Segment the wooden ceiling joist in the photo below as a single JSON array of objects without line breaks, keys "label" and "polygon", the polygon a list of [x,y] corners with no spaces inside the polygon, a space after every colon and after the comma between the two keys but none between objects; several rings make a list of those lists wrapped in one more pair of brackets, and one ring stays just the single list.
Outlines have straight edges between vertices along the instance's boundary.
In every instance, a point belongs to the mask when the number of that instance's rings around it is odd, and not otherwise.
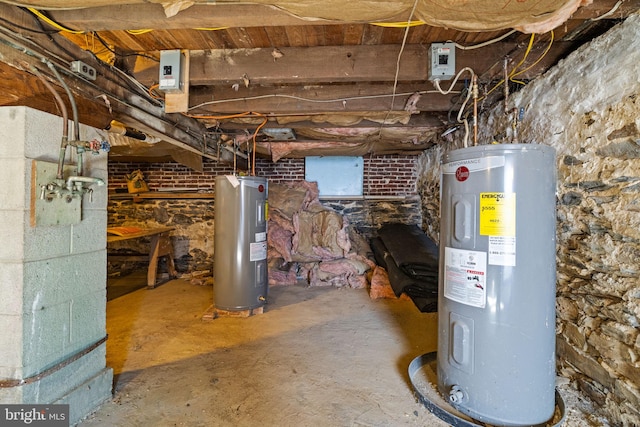
[{"label": "wooden ceiling joist", "polygon": [[[190,73],[189,78],[191,86],[212,85],[293,85],[304,85],[328,83],[350,83],[393,82],[396,78],[396,65],[400,51],[397,45],[378,45],[374,46],[324,46],[301,48],[263,49],[247,49],[191,51]],[[470,67],[479,74],[483,73],[497,62],[518,49],[519,45],[512,43],[495,43],[491,48],[465,51],[461,50],[456,51],[456,69]],[[426,82],[429,76],[429,60],[428,47],[420,45],[406,45],[402,52],[397,78],[399,82]],[[157,83],[159,75],[159,63],[144,57],[137,57],[133,73],[138,80],[147,86]],[[522,79],[532,79],[556,60],[565,47],[556,42],[541,61],[521,75]],[[531,60],[538,59],[533,54]],[[248,84],[243,78],[248,78]],[[521,67],[526,68],[526,63]]]}]

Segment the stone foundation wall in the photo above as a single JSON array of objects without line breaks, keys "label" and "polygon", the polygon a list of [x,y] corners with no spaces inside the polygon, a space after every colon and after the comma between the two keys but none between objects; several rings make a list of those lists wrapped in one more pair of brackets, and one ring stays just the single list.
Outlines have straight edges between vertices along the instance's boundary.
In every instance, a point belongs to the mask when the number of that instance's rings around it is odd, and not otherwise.
[{"label": "stone foundation wall", "polygon": [[[214,231],[214,211],[215,201],[211,199],[145,199],[138,201],[116,199],[110,201],[108,206],[109,226],[113,226],[125,224],[131,226],[150,227],[167,226],[176,228],[171,234],[171,240],[174,250],[174,262],[179,273],[211,269],[213,261]],[[148,254],[148,239],[133,239],[109,245],[108,251],[109,255],[128,254]],[[113,274],[119,271],[123,274],[140,267],[139,263],[125,263],[119,262],[108,262],[108,273]]]},{"label": "stone foundation wall", "polygon": [[[589,45],[577,51],[543,76],[510,97],[509,108],[524,108],[524,118],[517,126],[519,141],[546,144],[556,148],[558,157],[557,214],[557,349],[559,374],[571,378],[575,385],[601,406],[602,415],[614,425],[640,426],[640,86],[640,16],[635,15]],[[420,193],[424,195],[423,206],[426,228],[431,234],[438,235],[437,195],[439,172],[435,172],[443,150],[462,146],[459,140],[426,153],[421,160]],[[510,142],[514,136],[501,104],[494,110],[481,115],[479,143]],[[603,55],[605,51],[625,54]]]},{"label": "stone foundation wall", "polygon": [[320,200],[323,205],[331,208],[345,216],[349,221],[351,226],[355,228],[360,234],[369,239],[377,235],[377,231],[382,224],[397,222],[407,224],[415,224],[420,226],[422,221],[422,213],[420,207],[420,199],[417,195],[405,198],[381,199],[328,200]]}]

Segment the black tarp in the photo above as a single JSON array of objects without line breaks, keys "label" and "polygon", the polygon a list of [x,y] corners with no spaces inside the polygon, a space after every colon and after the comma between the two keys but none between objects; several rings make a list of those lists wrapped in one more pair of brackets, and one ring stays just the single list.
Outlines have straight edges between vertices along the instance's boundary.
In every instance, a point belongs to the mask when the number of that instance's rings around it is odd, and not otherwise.
[{"label": "black tarp", "polygon": [[438,276],[438,247],[416,225],[394,224],[383,225],[378,233],[379,237],[371,239],[371,246],[377,263],[387,270],[391,286],[397,297],[405,292],[422,312],[437,312]]}]

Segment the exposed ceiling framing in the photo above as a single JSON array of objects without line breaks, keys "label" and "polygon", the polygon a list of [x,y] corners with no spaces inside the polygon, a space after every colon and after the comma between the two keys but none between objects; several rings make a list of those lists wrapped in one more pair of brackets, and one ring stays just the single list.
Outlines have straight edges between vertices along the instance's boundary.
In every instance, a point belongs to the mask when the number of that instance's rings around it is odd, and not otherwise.
[{"label": "exposed ceiling framing", "polygon": [[[198,170],[202,157],[247,165],[254,146],[258,155],[277,160],[283,157],[380,153],[417,153],[439,142],[444,130],[456,125],[464,93],[470,84],[469,75],[463,74],[449,95],[440,94],[429,79],[429,48],[432,43],[452,41],[464,47],[496,39],[488,46],[472,50],[456,49],[456,70],[470,67],[478,77],[480,111],[499,101],[504,90],[495,90],[507,73],[517,72],[508,86],[513,91],[539,76],[564,57],[640,9],[640,0],[605,0],[589,2],[562,1],[542,18],[531,11],[505,26],[507,14],[483,12],[474,19],[459,17],[439,3],[444,16],[429,12],[426,0],[381,2],[377,22],[372,10],[358,16],[355,2],[341,12],[334,9],[345,2],[328,2],[321,16],[303,16],[313,2],[198,2],[180,10],[184,2],[144,2],[132,0],[96,1],[94,7],[85,7],[86,2],[42,0],[0,2],[0,99],[0,105],[26,105],[59,115],[52,96],[34,73],[34,68],[59,87],[49,67],[55,66],[75,92],[82,122],[103,129],[116,121],[150,136],[154,143],[113,147],[112,158],[180,161]],[[188,91],[177,100],[186,107],[184,113],[172,112],[174,99],[153,88],[158,83],[160,50],[182,49],[189,57]],[[70,71],[70,62],[78,59],[97,70],[97,78],[93,82]],[[286,128],[293,131],[274,135],[264,130]],[[545,34],[524,34],[527,29],[543,29]],[[454,23],[448,29],[436,22]],[[236,146],[240,156],[232,155]]]}]

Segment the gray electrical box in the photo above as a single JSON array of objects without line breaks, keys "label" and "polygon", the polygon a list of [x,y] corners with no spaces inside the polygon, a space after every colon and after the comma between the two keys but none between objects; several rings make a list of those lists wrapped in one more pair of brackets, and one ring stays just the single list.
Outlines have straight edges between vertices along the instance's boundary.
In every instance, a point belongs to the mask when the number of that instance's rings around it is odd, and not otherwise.
[{"label": "gray electrical box", "polygon": [[184,78],[183,74],[184,64],[184,60],[183,55],[179,49],[173,50],[165,50],[160,52],[159,88],[162,91],[166,93],[182,93],[184,89]]},{"label": "gray electrical box", "polygon": [[429,80],[449,80],[454,77],[456,73],[455,68],[455,43],[432,43],[430,50],[430,59]]}]

